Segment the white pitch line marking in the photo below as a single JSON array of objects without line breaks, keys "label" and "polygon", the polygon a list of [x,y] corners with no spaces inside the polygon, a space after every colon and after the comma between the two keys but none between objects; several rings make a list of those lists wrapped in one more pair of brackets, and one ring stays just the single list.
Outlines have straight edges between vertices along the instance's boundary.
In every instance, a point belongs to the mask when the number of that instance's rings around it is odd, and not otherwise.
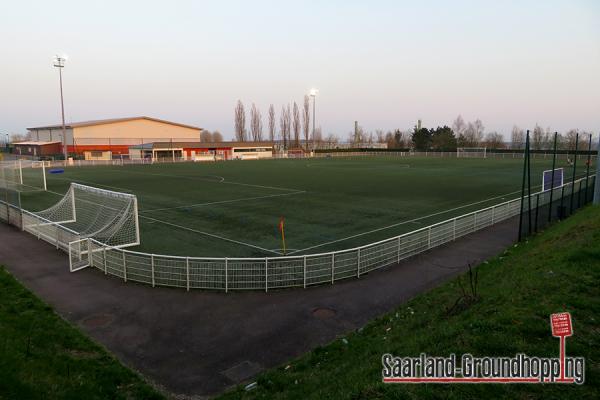
[{"label": "white pitch line marking", "polygon": [[281,256],[281,253],[268,249],[248,243],[239,241],[221,236],[207,232],[198,230],[166,221],[161,220],[145,216],[140,215],[139,217],[152,221],[175,227],[184,230],[204,235],[236,244],[245,246],[276,254]]},{"label": "white pitch line marking", "polygon": [[260,185],[229,181],[224,178],[219,176],[214,176],[223,179],[219,181],[217,181],[206,179],[201,178],[203,177],[187,176],[166,174],[150,173],[141,172],[121,169],[120,168],[119,172],[125,172],[129,173],[147,175],[186,179],[206,181],[206,182],[219,183],[224,184],[237,185],[267,189],[279,190],[292,191],[301,191],[300,189],[294,188],[290,188]]},{"label": "white pitch line marking", "polygon": [[360,233],[339,239],[308,247],[303,249],[288,253],[291,255],[296,253],[321,247],[331,244],[351,239],[384,230],[410,223],[417,223],[421,220],[443,214],[460,209],[479,204],[500,198],[506,196],[520,192],[520,190],[501,195],[484,200],[468,204],[439,212],[405,221],[397,223],[383,227]]},{"label": "white pitch line marking", "polygon": [[139,211],[140,214],[143,213],[171,210],[180,209],[192,208],[212,205],[221,204],[226,204],[244,201],[248,201],[262,199],[294,195],[305,193],[307,191],[299,191],[297,192],[287,193],[268,195],[228,200],[202,203],[199,203],[188,205],[177,206],[173,207],[159,208]]}]

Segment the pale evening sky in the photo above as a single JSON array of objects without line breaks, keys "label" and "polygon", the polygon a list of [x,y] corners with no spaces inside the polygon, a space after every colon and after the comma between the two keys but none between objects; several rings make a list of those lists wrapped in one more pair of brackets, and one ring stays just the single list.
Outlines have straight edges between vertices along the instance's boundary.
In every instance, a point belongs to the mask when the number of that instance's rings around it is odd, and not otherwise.
[{"label": "pale evening sky", "polygon": [[0,40],[3,58],[0,64],[0,133],[24,133],[27,127],[60,122],[58,75],[50,60],[58,52],[69,55],[64,74],[66,121],[145,115],[221,130],[226,138],[232,138],[234,105],[241,98],[248,111],[253,101],[261,110],[265,126],[268,104],[274,103],[278,115],[282,105],[298,100],[313,86],[321,90],[317,99],[317,122],[325,134],[332,132],[345,138],[356,120],[367,130],[409,129],[420,117],[428,127],[451,123],[459,113],[467,120],[482,119],[487,131],[495,130],[508,135],[513,124],[532,129],[535,123],[561,131],[571,128],[598,132],[600,125],[600,2],[594,1],[225,1],[1,1]]}]

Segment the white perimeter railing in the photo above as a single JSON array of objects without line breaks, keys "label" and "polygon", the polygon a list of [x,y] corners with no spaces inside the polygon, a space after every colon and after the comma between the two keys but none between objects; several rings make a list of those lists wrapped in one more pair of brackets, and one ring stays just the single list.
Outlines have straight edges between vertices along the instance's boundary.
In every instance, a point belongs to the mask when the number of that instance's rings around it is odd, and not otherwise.
[{"label": "white perimeter railing", "polygon": [[[354,248],[317,254],[256,258],[232,258],[188,257],[143,253],[108,246],[93,239],[84,237],[58,223],[48,221],[26,210],[21,210],[22,229],[69,253],[71,272],[90,266],[127,281],[132,281],[158,286],[182,287],[187,289],[246,290],[264,290],[293,287],[306,287],[312,285],[327,283],[333,284],[336,280],[360,276],[375,270],[397,263],[402,260],[506,220],[520,213],[522,199],[518,198],[456,217],[391,238]],[[587,180],[582,178],[554,189],[553,202],[564,199],[565,206],[569,206],[569,197],[580,197],[582,191],[594,186],[594,175]],[[532,210],[550,203],[550,190],[531,194]],[[0,218],[6,220],[2,209],[9,211],[10,206],[0,200]],[[523,208],[528,204],[526,196]]]}]

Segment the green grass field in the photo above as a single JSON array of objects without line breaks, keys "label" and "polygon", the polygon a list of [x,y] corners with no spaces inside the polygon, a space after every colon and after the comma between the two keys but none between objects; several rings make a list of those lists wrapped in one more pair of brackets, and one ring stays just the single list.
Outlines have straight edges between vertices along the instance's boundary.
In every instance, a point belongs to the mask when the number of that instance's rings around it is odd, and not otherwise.
[{"label": "green grass field", "polygon": [[155,390],[138,375],[125,367],[102,347],[83,335],[78,329],[55,314],[51,307],[41,301],[12,277],[4,268],[0,265],[0,399],[163,399],[162,395]]},{"label": "green grass field", "polygon": [[[163,254],[194,256],[275,256],[282,252],[278,225],[279,217],[284,216],[288,254],[308,254],[348,248],[384,239],[462,214],[518,197],[521,187],[522,159],[485,159],[427,158],[382,156],[370,157],[165,164],[126,166],[67,167],[64,174],[47,174],[49,193],[23,193],[22,206],[30,210],[40,210],[56,202],[72,181],[111,190],[136,193],[140,209],[141,245],[134,250]],[[551,168],[551,159],[532,161],[532,181],[539,189],[543,169]],[[565,175],[570,178],[572,171],[563,161],[558,166],[565,167]],[[580,164],[577,174],[585,173],[585,167]]]},{"label": "green grass field", "polygon": [[[245,391],[243,385],[225,395],[221,399],[444,399],[451,400],[474,399],[600,399],[600,297],[597,292],[600,282],[600,207],[588,206],[566,220],[478,267],[477,301],[448,313],[462,293],[459,282],[468,286],[467,276],[454,280],[416,298],[355,332],[254,378],[258,384],[254,390]],[[573,336],[566,341],[566,354],[570,357],[586,357],[585,383],[581,385],[545,384],[383,384],[381,357],[385,353],[415,357],[422,352],[436,356],[470,353],[476,356],[513,356],[518,353],[542,357],[559,357],[559,339],[551,336],[550,313],[569,311],[573,319]]]}]

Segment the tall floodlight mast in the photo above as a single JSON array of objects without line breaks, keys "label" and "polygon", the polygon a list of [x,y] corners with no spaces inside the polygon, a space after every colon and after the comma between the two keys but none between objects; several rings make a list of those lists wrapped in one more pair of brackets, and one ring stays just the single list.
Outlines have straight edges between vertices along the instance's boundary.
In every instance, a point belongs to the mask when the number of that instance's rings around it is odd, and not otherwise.
[{"label": "tall floodlight mast", "polygon": [[53,62],[54,67],[58,68],[59,73],[60,93],[61,108],[62,120],[62,129],[63,149],[65,160],[66,161],[68,157],[67,144],[66,132],[65,121],[64,104],[63,97],[62,71],[65,65],[66,59],[67,61],[67,56],[63,55],[55,55]]}]

